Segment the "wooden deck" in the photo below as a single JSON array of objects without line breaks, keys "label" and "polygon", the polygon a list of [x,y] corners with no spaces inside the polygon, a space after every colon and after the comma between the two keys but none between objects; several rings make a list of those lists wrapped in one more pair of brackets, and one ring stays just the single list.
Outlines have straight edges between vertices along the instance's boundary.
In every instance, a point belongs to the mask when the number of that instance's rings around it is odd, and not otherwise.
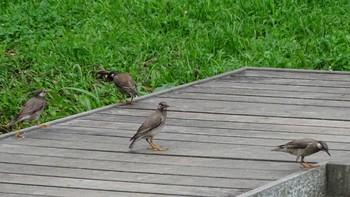
[{"label": "wooden deck", "polygon": [[[301,170],[292,155],[269,151],[273,147],[297,138],[308,137],[326,141],[330,147],[331,157],[322,152],[306,158],[306,161],[322,162],[350,156],[350,74],[337,72],[302,71],[244,68],[236,71],[140,98],[134,105],[114,105],[55,121],[50,128],[29,128],[25,139],[17,139],[9,134],[3,135],[0,144],[0,196],[99,196],[235,196]],[[170,149],[165,152],[155,152],[147,149],[146,140],[139,141],[132,152],[128,150],[129,140],[143,121],[156,107],[160,101],[166,101],[170,106],[167,121],[162,133],[155,137],[155,142]]]}]

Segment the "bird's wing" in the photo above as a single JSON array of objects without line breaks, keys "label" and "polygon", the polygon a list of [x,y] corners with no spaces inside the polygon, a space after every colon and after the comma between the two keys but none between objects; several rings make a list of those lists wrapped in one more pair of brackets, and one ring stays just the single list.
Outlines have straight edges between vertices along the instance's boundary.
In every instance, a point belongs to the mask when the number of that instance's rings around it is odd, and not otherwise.
[{"label": "bird's wing", "polygon": [[31,115],[41,110],[45,107],[45,101],[37,98],[33,98],[28,101],[27,101],[25,105],[22,109],[18,115],[16,119],[18,119],[24,116]]},{"label": "bird's wing", "polygon": [[316,144],[312,143],[308,143],[305,149],[305,153],[309,153],[304,155],[307,156],[309,154],[316,153],[314,152],[318,150],[317,149]]},{"label": "bird's wing", "polygon": [[124,89],[128,88],[132,88],[133,86],[131,82],[129,81],[133,81],[130,75],[126,74],[118,74],[115,78],[114,76],[114,81],[116,85],[117,86],[121,88],[125,88]]},{"label": "bird's wing", "polygon": [[126,74],[118,74],[114,79],[115,85],[119,88],[124,90],[125,91],[130,93],[135,96],[138,96],[138,94],[135,87],[135,82],[130,75]]},{"label": "bird's wing", "polygon": [[286,148],[303,149],[307,147],[309,144],[309,142],[301,140],[294,140],[290,142],[289,142],[283,146],[287,147]]},{"label": "bird's wing", "polygon": [[135,136],[141,136],[145,134],[151,130],[157,127],[163,123],[165,121],[162,115],[162,114],[157,111],[155,112],[153,112],[143,123],[139,128]]}]

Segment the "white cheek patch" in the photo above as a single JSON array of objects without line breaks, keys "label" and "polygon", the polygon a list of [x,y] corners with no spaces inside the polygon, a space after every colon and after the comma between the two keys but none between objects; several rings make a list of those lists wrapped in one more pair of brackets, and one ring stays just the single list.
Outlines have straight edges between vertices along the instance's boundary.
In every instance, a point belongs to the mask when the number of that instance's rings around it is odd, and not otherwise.
[{"label": "white cheek patch", "polygon": [[317,143],[317,147],[320,149],[322,149],[323,148],[321,144],[319,143]]}]

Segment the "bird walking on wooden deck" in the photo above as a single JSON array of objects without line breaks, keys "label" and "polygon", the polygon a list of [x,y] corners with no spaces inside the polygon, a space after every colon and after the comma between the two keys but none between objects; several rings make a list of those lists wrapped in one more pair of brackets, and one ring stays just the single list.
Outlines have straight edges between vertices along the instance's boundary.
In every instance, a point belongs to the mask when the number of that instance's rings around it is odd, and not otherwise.
[{"label": "bird walking on wooden deck", "polygon": [[[291,154],[297,156],[296,161],[297,162],[301,164],[304,168],[313,168],[318,167],[318,166],[307,163],[304,161],[304,157],[307,156],[311,155],[320,151],[324,151],[325,152],[330,156],[331,156],[328,150],[328,145],[323,141],[318,141],[313,139],[305,138],[301,138],[303,139],[299,139],[291,141],[274,149],[270,150],[273,151],[286,152]],[[301,156],[301,160],[300,162],[298,161]]]},{"label": "bird walking on wooden deck", "polygon": [[146,139],[150,146],[149,149],[151,149],[157,151],[164,151],[168,149],[155,145],[153,142],[153,137],[159,133],[162,129],[165,123],[167,116],[167,107],[169,107],[169,105],[165,102],[160,102],[158,105],[157,109],[147,118],[139,128],[137,132],[130,140],[132,142],[129,147],[129,150],[133,148],[135,143],[141,139]]},{"label": "bird walking on wooden deck", "polygon": [[130,102],[127,103],[132,104],[133,98],[139,95],[136,89],[136,84],[135,82],[129,74],[125,73],[120,73],[116,71],[111,71],[110,73],[109,71],[108,78],[109,80],[113,80],[117,88],[125,98],[126,94],[130,94],[131,98]]},{"label": "bird walking on wooden deck", "polygon": [[[25,122],[34,121],[38,120],[46,105],[45,96],[47,92],[47,90],[40,90],[35,93],[34,97],[27,101],[26,103],[19,113],[16,118],[9,123],[9,127],[13,127],[15,124]],[[24,133],[22,133],[18,130],[17,134],[16,132],[16,137],[24,137]],[[49,125],[45,123],[44,124],[40,124],[37,126],[45,127],[49,126]]]}]

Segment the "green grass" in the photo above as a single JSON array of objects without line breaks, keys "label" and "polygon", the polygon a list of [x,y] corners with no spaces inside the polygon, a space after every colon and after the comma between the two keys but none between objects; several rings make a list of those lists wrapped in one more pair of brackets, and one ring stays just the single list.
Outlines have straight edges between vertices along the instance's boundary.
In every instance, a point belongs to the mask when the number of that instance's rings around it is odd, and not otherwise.
[{"label": "green grass", "polygon": [[[18,113],[23,103],[31,97],[34,91],[43,88],[52,90],[47,97],[49,104],[40,121],[48,121],[116,102],[120,96],[114,86],[97,80],[94,71],[101,66],[108,70],[113,69],[130,73],[138,84],[139,91],[144,95],[148,93],[146,86],[150,86],[157,90],[193,81],[245,66],[316,69],[350,70],[350,2],[345,0],[303,1],[280,1],[264,0],[239,1],[217,0],[205,1],[183,0],[176,1],[168,0],[131,0],[127,1],[115,0],[94,1],[78,0],[6,0],[0,2],[0,117],[0,124],[4,125]],[[153,57],[158,59],[154,62],[146,65],[142,63]]]}]

